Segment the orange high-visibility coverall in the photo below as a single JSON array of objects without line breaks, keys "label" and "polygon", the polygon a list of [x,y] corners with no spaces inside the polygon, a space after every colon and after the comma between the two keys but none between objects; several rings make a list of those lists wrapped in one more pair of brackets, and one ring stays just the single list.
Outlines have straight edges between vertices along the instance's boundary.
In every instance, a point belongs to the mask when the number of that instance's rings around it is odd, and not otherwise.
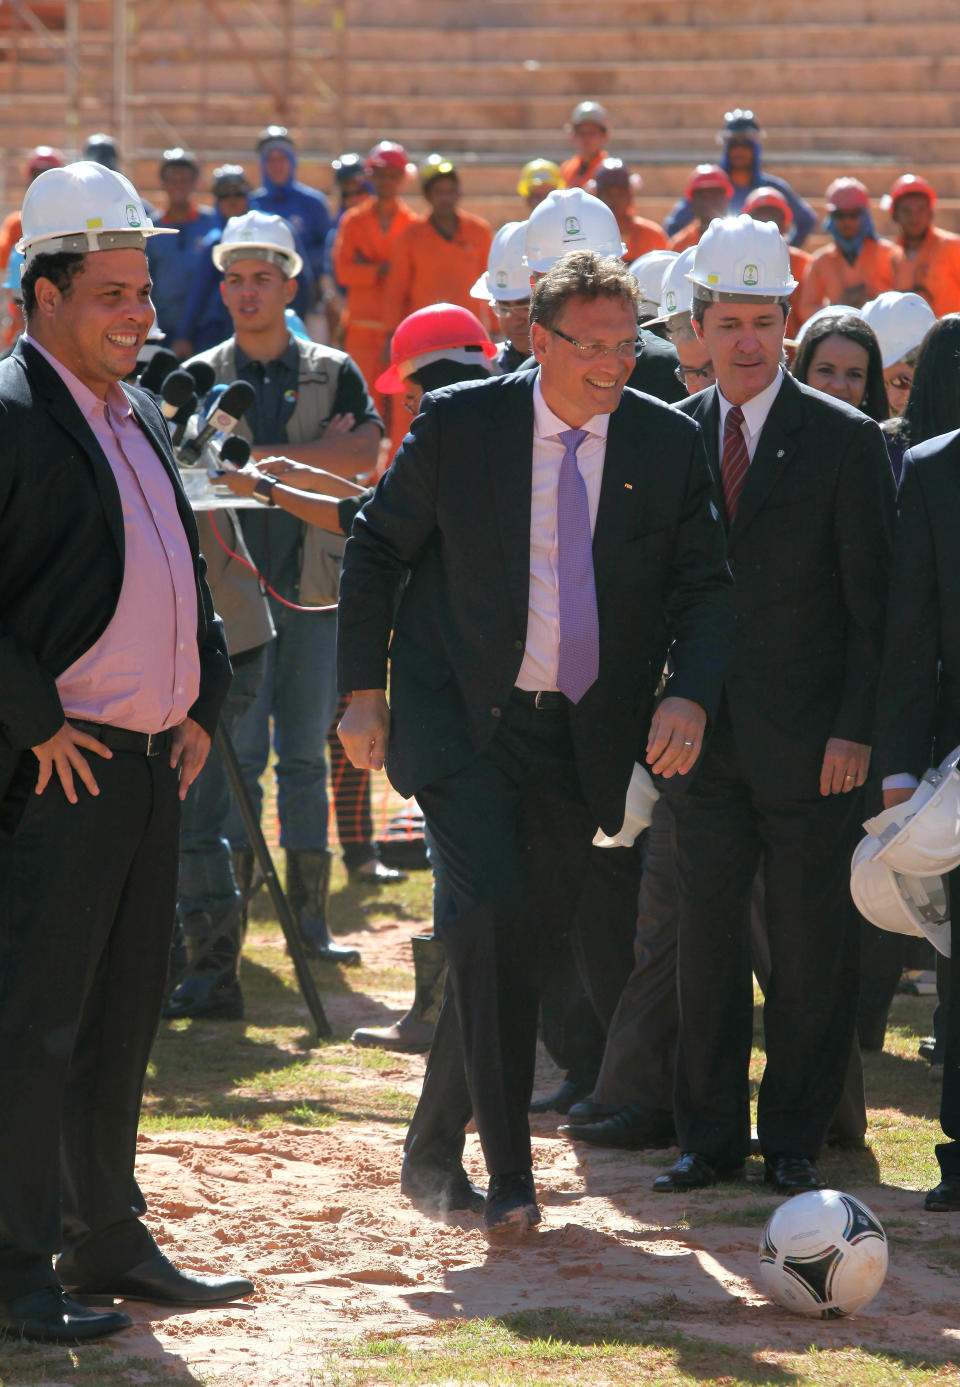
[{"label": "orange high-visibility coverall", "polygon": [[917,255],[912,258],[908,257],[900,237],[895,243],[893,289],[903,292],[914,292],[924,297],[930,304],[937,317],[960,310],[960,237],[937,227],[930,227]]},{"label": "orange high-visibility coverall", "polygon": [[622,240],[627,247],[623,258],[628,263],[651,251],[666,248],[668,239],[660,226],[650,220],[631,213],[628,226],[620,226]]},{"label": "orange high-visibility coverall", "polygon": [[575,154],[560,165],[560,169],[566,188],[583,187],[594,177],[601,162],[609,156],[607,150],[601,150],[584,170],[582,166],[580,156]]},{"label": "orange high-visibility coverall", "polygon": [[794,310],[800,324],[825,304],[838,303],[859,307],[882,292],[893,288],[893,243],[883,238],[867,238],[852,266],[832,241],[814,252],[794,304]]},{"label": "orange high-visibility coverall", "polygon": [[344,317],[344,348],[357,364],[392,439],[397,428],[401,439],[409,419],[397,397],[382,395],[373,384],[385,367],[384,350],[389,334],[383,310],[386,280],[379,272],[379,265],[392,262],[398,240],[407,226],[418,220],[417,213],[399,199],[387,230],[381,226],[375,197],[369,196],[345,213],[339,226],[333,252],[334,278],[348,292]]},{"label": "orange high-visibility coverall", "polygon": [[801,324],[797,317],[795,307],[797,299],[801,292],[807,269],[812,258],[811,254],[801,249],[788,247],[791,273],[798,285],[791,296],[791,308],[787,319],[785,333],[786,337],[794,338]]},{"label": "orange high-visibility coverall", "polygon": [[20,210],[9,213],[0,226],[0,268],[5,269],[9,262],[10,254],[22,236],[22,222]]},{"label": "orange high-visibility coverall", "polygon": [[687,249],[698,244],[703,233],[700,221],[697,218],[672,236],[667,243],[667,248],[680,254]]}]

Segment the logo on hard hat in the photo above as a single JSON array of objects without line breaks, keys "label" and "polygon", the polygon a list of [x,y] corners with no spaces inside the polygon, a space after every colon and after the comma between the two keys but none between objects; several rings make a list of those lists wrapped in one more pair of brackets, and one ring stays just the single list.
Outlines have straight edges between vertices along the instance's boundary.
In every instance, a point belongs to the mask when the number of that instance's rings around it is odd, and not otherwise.
[{"label": "logo on hard hat", "polygon": [[136,205],[128,203],[124,209],[128,226],[132,228],[139,228],[141,225],[141,220]]},{"label": "logo on hard hat", "polygon": [[744,286],[752,287],[757,285],[759,281],[758,265],[750,263],[745,265],[743,270],[742,281]]},{"label": "logo on hard hat", "polygon": [[565,219],[564,226],[565,233],[569,236],[575,236],[581,234],[581,227],[578,217],[570,216]]},{"label": "logo on hard hat", "polygon": [[668,313],[673,313],[676,309],[677,298],[675,290],[667,290],[665,305]]},{"label": "logo on hard hat", "polygon": [[502,288],[506,288],[508,283],[507,273],[502,269],[497,271],[496,279],[497,287]]}]

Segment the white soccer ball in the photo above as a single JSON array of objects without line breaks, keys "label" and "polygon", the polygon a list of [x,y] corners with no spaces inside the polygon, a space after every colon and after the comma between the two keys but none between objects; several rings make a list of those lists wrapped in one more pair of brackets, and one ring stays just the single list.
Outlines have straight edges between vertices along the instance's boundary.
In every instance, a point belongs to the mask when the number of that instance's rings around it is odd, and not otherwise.
[{"label": "white soccer ball", "polygon": [[777,1209],[766,1224],[759,1249],[761,1285],[768,1296],[783,1307],[805,1316],[823,1319],[852,1315],[870,1302],[882,1287],[888,1264],[887,1240],[881,1224],[869,1208],[851,1195],[831,1190],[812,1191],[790,1198]]}]

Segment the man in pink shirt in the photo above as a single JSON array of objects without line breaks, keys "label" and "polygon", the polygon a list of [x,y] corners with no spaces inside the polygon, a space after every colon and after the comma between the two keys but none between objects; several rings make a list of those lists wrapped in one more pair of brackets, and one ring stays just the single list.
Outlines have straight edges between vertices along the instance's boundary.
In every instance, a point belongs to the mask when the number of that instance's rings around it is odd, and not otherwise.
[{"label": "man in pink shirt", "polygon": [[205,760],[231,674],[221,624],[213,611],[191,512],[178,480],[164,420],[147,395],[118,383],[130,374],[153,317],[145,241],[156,233],[133,186],[121,175],[89,162],[43,173],[28,190],[23,209],[25,333],[0,373],[0,1020],[0,1333],[70,1344],[101,1337],[131,1324],[123,1313],[88,1309],[68,1293],[119,1296],[179,1305],[218,1302],[251,1292],[249,1280],[183,1274],[162,1255],[140,1217],[146,1207],[133,1176],[142,1081],[160,1013],[175,903],[179,806]]}]

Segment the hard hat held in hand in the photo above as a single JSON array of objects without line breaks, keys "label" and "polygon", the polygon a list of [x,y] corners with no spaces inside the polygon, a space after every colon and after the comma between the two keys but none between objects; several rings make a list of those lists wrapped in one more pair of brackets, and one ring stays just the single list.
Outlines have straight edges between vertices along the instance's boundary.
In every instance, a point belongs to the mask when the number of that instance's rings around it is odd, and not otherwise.
[{"label": "hard hat held in hand", "polygon": [[922,877],[942,875],[960,865],[960,746],[936,768],[927,771],[910,798],[867,821],[864,826],[880,843],[876,856],[896,872]]},{"label": "hard hat held in hand", "polygon": [[292,228],[284,218],[257,210],[252,210],[240,216],[229,219],[218,244],[213,248],[212,257],[217,268],[222,271],[233,261],[245,258],[262,259],[278,266],[288,278],[295,278],[302,269],[302,259],[296,249]]},{"label": "hard hat held in hand", "polygon": [[798,284],[791,272],[788,247],[775,224],[756,221],[746,213],[735,217],[714,218],[695,248],[694,262],[688,276],[695,289],[695,298],[717,301],[722,294],[737,299],[779,300],[788,298]]},{"label": "hard hat held in hand", "polygon": [[497,355],[497,349],[479,319],[467,309],[447,302],[428,306],[409,315],[399,324],[391,340],[391,365],[375,380],[375,388],[383,393],[401,393],[404,389],[404,381],[418,369],[436,360],[450,360],[472,365],[482,365]]},{"label": "hard hat held in hand", "polygon": [[527,221],[512,221],[504,224],[497,232],[493,239],[488,257],[487,270],[479,277],[470,290],[470,296],[477,299],[506,302],[530,297],[530,272],[524,262],[524,257]]},{"label": "hard hat held in hand", "polygon": [[863,305],[860,312],[874,332],[880,345],[883,369],[888,369],[920,344],[937,319],[929,303],[917,293],[886,291]]},{"label": "hard hat held in hand", "polygon": [[649,826],[654,806],[660,794],[648,772],[641,764],[635,763],[627,790],[624,822],[617,834],[611,837],[598,828],[592,845],[605,848],[616,847],[632,847],[639,834]]},{"label": "hard hat held in hand", "polygon": [[602,201],[579,188],[554,190],[534,209],[527,223],[524,261],[531,271],[546,273],[565,254],[575,251],[587,250],[602,255],[622,256],[625,249],[614,214]]},{"label": "hard hat held in hand", "polygon": [[949,957],[951,949],[951,928],[945,883],[942,876],[919,877],[893,871],[877,854],[882,844],[869,833],[858,845],[852,857],[850,889],[854,903],[861,914],[873,924],[884,931],[927,938],[939,952]]},{"label": "hard hat held in hand", "polygon": [[27,266],[39,254],[76,253],[82,254],[114,249],[143,249],[147,238],[161,234],[177,234],[176,228],[154,227],[133,184],[121,174],[94,162],[82,161],[42,172],[27,189],[22,206],[22,236],[16,247],[24,256]]}]

